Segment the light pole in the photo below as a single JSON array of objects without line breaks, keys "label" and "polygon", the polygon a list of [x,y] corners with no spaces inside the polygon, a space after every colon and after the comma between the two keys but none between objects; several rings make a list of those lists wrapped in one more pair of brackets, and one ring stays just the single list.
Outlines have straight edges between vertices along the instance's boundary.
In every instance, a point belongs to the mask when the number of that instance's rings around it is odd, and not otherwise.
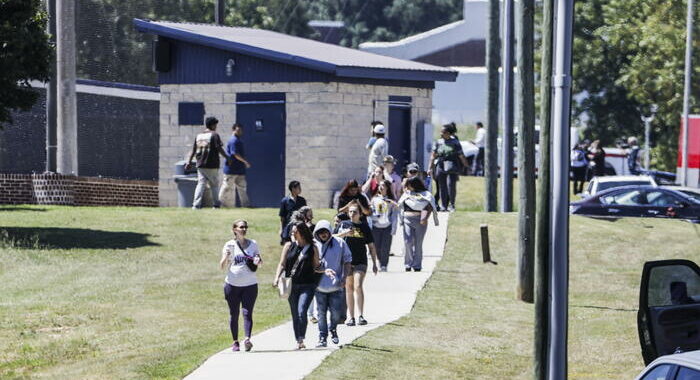
[{"label": "light pole", "polygon": [[644,167],[647,172],[650,168],[650,143],[651,123],[655,117],[657,110],[657,105],[653,104],[650,108],[650,115],[646,116],[642,116],[642,120],[644,121],[645,125],[645,142],[644,163]]},{"label": "light pole", "polygon": [[687,0],[687,13],[686,28],[687,32],[685,58],[684,98],[683,101],[683,124],[682,147],[682,180],[681,184],[684,186],[688,186],[688,157],[689,111],[690,85],[691,77],[692,36],[693,20],[693,0]]}]

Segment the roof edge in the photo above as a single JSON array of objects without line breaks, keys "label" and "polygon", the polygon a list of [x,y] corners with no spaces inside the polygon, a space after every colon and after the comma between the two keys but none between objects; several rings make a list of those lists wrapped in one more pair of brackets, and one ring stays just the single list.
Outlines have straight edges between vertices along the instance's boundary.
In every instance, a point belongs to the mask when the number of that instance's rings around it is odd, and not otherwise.
[{"label": "roof edge", "polygon": [[433,71],[386,69],[340,66],[337,70],[337,75],[343,77],[354,77],[359,78],[382,79],[416,81],[444,81],[455,82],[459,72],[453,71]]},{"label": "roof edge", "polygon": [[187,42],[198,44],[236,53],[241,53],[282,63],[290,64],[328,73],[335,73],[337,69],[335,65],[306,58],[277,52],[252,46],[212,37],[199,35],[195,33],[155,24],[148,21],[136,18],[132,20],[138,32],[155,34],[161,36]]}]

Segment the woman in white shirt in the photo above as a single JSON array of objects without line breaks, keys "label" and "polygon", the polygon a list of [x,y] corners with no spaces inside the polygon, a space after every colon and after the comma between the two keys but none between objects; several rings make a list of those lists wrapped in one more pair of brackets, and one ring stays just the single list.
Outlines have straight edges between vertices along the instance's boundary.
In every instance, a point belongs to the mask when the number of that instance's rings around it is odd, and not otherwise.
[{"label": "woman in white shirt", "polygon": [[377,192],[371,199],[372,219],[372,233],[377,254],[379,259],[381,271],[386,272],[387,268],[392,240],[392,235],[396,232],[398,209],[392,190],[392,183],[387,180],[379,182]]},{"label": "woman in white shirt", "polygon": [[418,177],[414,177],[406,182],[405,186],[406,190],[398,202],[398,207],[401,212],[405,248],[404,253],[404,263],[405,269],[408,273],[412,269],[417,272],[421,271],[423,251],[422,253],[423,240],[427,231],[427,223],[431,213],[434,218],[435,225],[438,225],[437,215],[435,214],[436,207],[433,196],[426,188],[422,180]]},{"label": "woman in white shirt", "polygon": [[256,240],[246,239],[248,224],[245,220],[235,220],[232,230],[234,237],[223,246],[220,267],[227,271],[224,288],[224,294],[230,310],[230,328],[233,340],[232,351],[240,351],[238,320],[241,309],[244,321],[244,332],[245,336],[244,345],[246,351],[250,351],[253,345],[250,340],[253,323],[252,316],[254,307],[258,292],[258,283],[255,271],[262,262]]}]

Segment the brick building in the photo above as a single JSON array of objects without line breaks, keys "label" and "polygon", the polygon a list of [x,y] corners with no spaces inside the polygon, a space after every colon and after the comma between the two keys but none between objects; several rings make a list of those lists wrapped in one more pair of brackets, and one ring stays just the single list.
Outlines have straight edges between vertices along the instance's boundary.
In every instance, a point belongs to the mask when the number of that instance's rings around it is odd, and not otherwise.
[{"label": "brick building", "polygon": [[369,123],[376,119],[388,124],[389,151],[403,164],[412,160],[422,161],[431,136],[424,136],[424,125],[430,122],[432,109],[432,92],[436,81],[454,81],[458,73],[450,69],[373,54],[320,42],[257,29],[224,27],[215,25],[146,21],[135,19],[134,24],[139,31],[159,36],[154,45],[154,67],[159,73],[160,92],[159,194],[161,206],[174,206],[177,200],[176,186],[172,178],[174,164],[189,155],[194,136],[201,130],[204,117],[215,116],[220,120],[218,131],[224,140],[230,136],[230,126],[236,121],[243,123],[246,155],[253,166],[248,172],[249,195],[254,206],[276,206],[290,180],[302,181],[304,195],[314,207],[327,207],[334,192],[349,178],[364,179],[367,165],[367,153],[364,147],[369,136]]}]

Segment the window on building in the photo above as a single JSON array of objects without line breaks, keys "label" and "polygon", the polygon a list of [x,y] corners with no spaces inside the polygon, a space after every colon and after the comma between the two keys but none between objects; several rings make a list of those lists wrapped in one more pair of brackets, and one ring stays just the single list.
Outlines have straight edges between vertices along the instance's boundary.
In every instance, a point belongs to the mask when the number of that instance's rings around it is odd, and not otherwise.
[{"label": "window on building", "polygon": [[178,125],[202,125],[204,121],[204,116],[205,112],[204,103],[198,102],[180,102],[178,105]]}]

